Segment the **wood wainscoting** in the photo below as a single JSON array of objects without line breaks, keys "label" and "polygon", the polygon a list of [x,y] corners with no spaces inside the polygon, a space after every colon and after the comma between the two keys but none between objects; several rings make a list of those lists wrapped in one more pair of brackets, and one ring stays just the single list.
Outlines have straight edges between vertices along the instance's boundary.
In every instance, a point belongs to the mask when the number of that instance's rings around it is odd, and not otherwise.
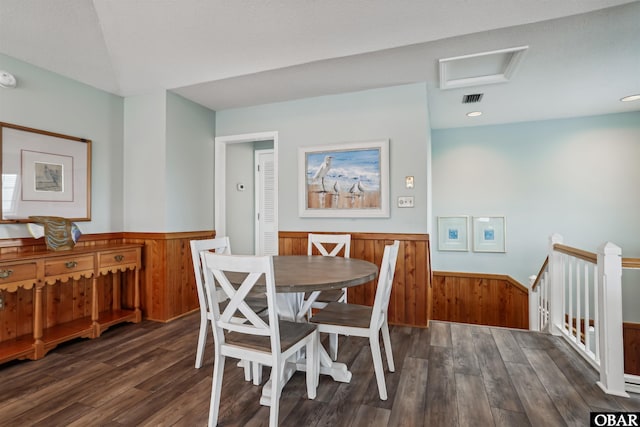
[{"label": "wood wainscoting", "polygon": [[624,369],[625,373],[640,376],[640,323],[636,323],[624,322],[623,325],[624,359]]},{"label": "wood wainscoting", "polygon": [[[380,266],[385,245],[397,240],[401,242],[397,261],[393,287],[390,300],[388,317],[390,324],[427,327],[431,310],[431,275],[429,235],[425,234],[362,233],[351,233],[351,257],[372,262]],[[308,232],[299,232],[279,231],[279,255],[307,255]],[[348,301],[356,304],[373,305],[377,281],[372,281],[363,285],[348,289]]]},{"label": "wood wainscoting", "polygon": [[156,321],[166,322],[199,309],[199,305],[190,248],[190,240],[211,238],[215,236],[215,231],[197,231],[193,232],[159,233],[140,233],[126,232],[123,237],[127,243],[144,243],[143,256],[145,268],[141,279],[141,303],[144,317]]},{"label": "wood wainscoting", "polygon": [[528,288],[508,276],[504,275],[435,271],[433,275],[433,319],[455,322],[525,329],[529,329],[528,304]]},{"label": "wood wainscoting", "polygon": [[[210,238],[216,236],[213,230],[170,233],[137,233],[133,232],[94,234],[84,234],[76,246],[80,247],[112,243],[143,243],[142,261],[143,265],[140,278],[140,295],[143,318],[164,322],[182,316],[199,308],[190,250],[189,240]],[[385,244],[390,244],[395,240],[401,241],[389,311],[389,321],[394,324],[427,327],[430,317],[431,270],[430,266],[429,235],[423,234],[355,233],[352,237],[351,256],[380,264]],[[22,289],[6,298],[6,307],[2,314],[2,322],[13,324],[12,329],[22,334],[31,330],[33,319],[28,315],[22,316],[20,310],[14,310],[14,299],[26,304],[32,301],[32,291]],[[73,301],[73,308],[84,311],[90,304],[89,280],[81,279],[72,285],[60,288],[69,295],[51,295],[50,300]],[[31,238],[0,239],[0,253],[25,253],[46,250],[45,241]],[[279,232],[280,254],[307,254],[307,232]],[[376,282],[371,282],[349,290],[349,298],[351,302],[373,305]],[[123,303],[133,304],[133,295],[123,295]],[[101,276],[100,283],[108,280]]]}]

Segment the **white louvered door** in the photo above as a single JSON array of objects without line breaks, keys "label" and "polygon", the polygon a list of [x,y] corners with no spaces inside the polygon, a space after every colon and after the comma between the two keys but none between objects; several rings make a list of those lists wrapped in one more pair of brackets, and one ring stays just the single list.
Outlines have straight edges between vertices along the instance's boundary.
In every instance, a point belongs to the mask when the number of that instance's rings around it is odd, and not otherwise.
[{"label": "white louvered door", "polygon": [[256,202],[255,251],[256,255],[278,255],[277,204],[275,186],[274,151],[270,149],[268,150],[255,150],[255,178]]}]

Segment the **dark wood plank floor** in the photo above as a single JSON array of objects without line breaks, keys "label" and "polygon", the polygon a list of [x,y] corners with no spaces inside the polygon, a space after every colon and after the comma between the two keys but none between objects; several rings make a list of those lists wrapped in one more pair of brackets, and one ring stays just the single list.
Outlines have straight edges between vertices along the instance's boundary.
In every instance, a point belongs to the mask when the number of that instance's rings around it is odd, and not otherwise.
[{"label": "dark wood plank floor", "polygon": [[[634,395],[629,399],[607,396],[596,386],[597,374],[557,337],[523,331],[439,322],[432,322],[430,330],[392,326],[391,336],[397,371],[386,375],[389,400],[379,401],[367,339],[349,337],[341,340],[339,360],[348,364],[354,376],[350,384],[342,384],[322,376],[316,400],[307,400],[303,373],[297,373],[286,386],[281,399],[280,426],[588,426],[589,412],[596,410],[640,411],[640,396]],[[204,367],[198,370],[193,367],[197,337],[198,313],[167,324],[148,322],[114,327],[97,340],[79,340],[60,346],[39,361],[16,361],[0,366],[0,426],[206,426],[210,395],[213,345],[209,342]],[[224,376],[219,426],[267,426],[269,409],[258,404],[261,388],[243,381],[243,372],[229,359]]]}]

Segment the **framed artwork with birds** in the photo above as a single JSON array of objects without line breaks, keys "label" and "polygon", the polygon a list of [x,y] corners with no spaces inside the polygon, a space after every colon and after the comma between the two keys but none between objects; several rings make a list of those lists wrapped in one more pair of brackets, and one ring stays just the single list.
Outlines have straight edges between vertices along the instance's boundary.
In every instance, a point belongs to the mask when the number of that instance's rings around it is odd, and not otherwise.
[{"label": "framed artwork with birds", "polygon": [[299,147],[298,155],[299,161],[299,216],[304,217],[389,217],[389,140],[385,140]]}]

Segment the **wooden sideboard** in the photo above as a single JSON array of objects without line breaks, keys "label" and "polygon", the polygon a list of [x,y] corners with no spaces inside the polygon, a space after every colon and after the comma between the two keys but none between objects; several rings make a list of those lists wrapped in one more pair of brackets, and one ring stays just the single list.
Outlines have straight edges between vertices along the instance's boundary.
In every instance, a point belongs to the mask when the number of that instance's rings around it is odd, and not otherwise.
[{"label": "wooden sideboard", "polygon": [[[140,307],[140,287],[139,272],[142,266],[142,244],[110,244],[79,247],[66,251],[47,251],[0,254],[0,293],[16,293],[22,289],[33,292],[33,296],[22,304],[18,303],[13,309],[21,311],[22,317],[32,317],[32,328],[28,331],[17,331],[15,335],[0,341],[0,363],[15,359],[39,359],[60,343],[76,338],[97,338],[110,326],[124,322],[140,322],[142,317]],[[55,306],[55,297],[50,297],[45,314],[44,294],[48,287],[63,287],[82,279],[91,280],[89,303],[86,310],[80,309],[74,316],[62,311],[58,313]],[[98,277],[111,275],[110,290],[98,289]],[[133,307],[122,307],[122,292],[133,293]],[[124,289],[120,272],[133,272],[133,280],[126,282]],[[107,298],[109,302],[105,308]]]}]

